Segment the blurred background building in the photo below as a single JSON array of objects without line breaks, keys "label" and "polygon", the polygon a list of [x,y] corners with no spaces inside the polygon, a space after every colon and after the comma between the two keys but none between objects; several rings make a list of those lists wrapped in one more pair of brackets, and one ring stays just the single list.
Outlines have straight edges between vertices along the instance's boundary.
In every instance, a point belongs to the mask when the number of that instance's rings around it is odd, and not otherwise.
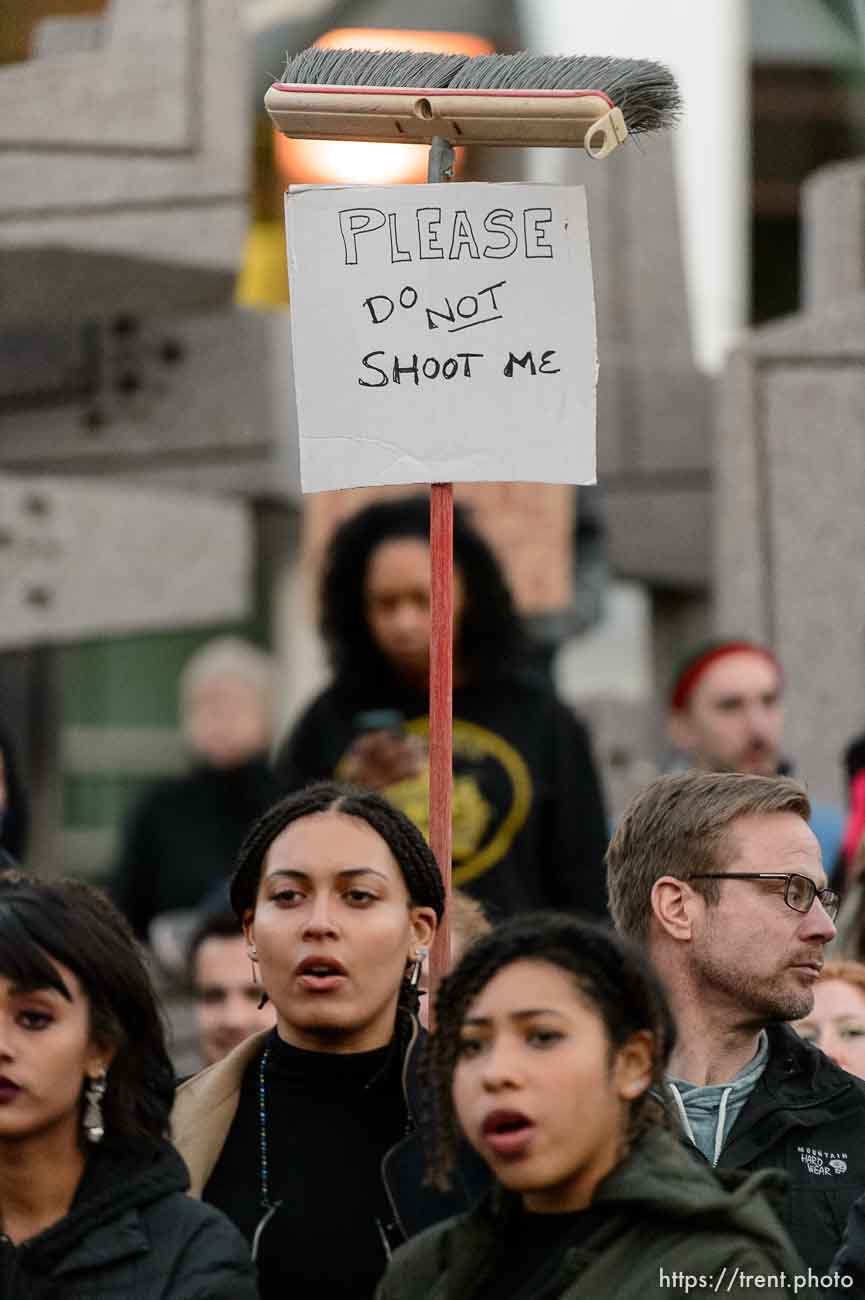
[{"label": "blurred background building", "polygon": [[4,0],[0,50],[0,716],[17,740],[33,801],[32,863],[103,878],[125,813],[144,784],[185,764],[174,699],[179,669],[196,648],[217,633],[242,634],[277,654],[283,723],[289,721],[326,675],[313,625],[315,568],[331,528],[365,494],[298,495],[281,193],[293,180],[411,180],[396,171],[396,146],[303,147],[276,140],[260,104],[285,55],[338,28],[437,30],[511,49],[659,58],[673,67],[686,99],[682,127],[664,139],[630,143],[601,165],[571,151],[474,150],[461,161],[464,179],[581,182],[588,188],[599,328],[599,486],[583,490],[492,484],[462,490],[509,571],[542,662],[550,664],[566,697],[590,718],[613,806],[668,760],[659,719],[672,664],[690,644],[713,632],[767,637],[777,648],[789,681],[789,746],[799,772],[820,799],[841,800],[839,753],[865,711],[865,616],[856,581],[865,550],[863,429],[865,324],[865,38],[861,0],[702,0],[699,25],[684,0],[647,7],[625,0],[609,14],[561,0],[440,0],[434,10],[416,0]]}]

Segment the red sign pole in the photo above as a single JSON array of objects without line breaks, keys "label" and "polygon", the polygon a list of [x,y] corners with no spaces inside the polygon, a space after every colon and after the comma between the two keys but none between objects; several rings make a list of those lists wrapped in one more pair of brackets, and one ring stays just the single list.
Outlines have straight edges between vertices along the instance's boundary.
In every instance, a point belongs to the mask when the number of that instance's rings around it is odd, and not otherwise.
[{"label": "red sign pole", "polygon": [[[431,489],[430,516],[431,574],[430,709],[429,734],[430,787],[429,794],[430,845],[439,865],[449,902],[451,887],[452,808],[452,693],[453,669],[453,484],[432,484]],[[431,997],[450,964],[450,939],[447,913],[438,929],[431,956]]]},{"label": "red sign pole", "polygon": [[[431,598],[429,753],[430,771],[429,804],[430,845],[438,863],[445,886],[446,902],[449,908],[451,888],[452,816],[452,694],[453,672],[453,485],[449,483],[431,484],[430,514]],[[430,1027],[434,1024],[433,1005],[438,984],[450,967],[450,931],[447,911],[437,931],[430,959]],[[431,141],[428,168],[428,183],[441,183],[453,178],[454,152],[447,138],[436,136]]]}]

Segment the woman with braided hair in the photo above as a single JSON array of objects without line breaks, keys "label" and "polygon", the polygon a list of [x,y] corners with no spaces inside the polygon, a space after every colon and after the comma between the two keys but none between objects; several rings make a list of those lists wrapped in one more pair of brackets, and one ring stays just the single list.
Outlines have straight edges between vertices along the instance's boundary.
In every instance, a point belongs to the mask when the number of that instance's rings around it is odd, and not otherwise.
[{"label": "woman with braided hair", "polygon": [[558,914],[540,913],[516,918],[474,942],[439,991],[428,1069],[440,1119],[430,1170],[438,1186],[447,1184],[459,1135],[463,1133],[496,1177],[493,1189],[473,1211],[431,1228],[395,1253],[376,1300],[649,1300],[675,1293],[703,1297],[718,1291],[739,1297],[751,1294],[757,1276],[781,1295],[793,1295],[793,1276],[805,1272],[760,1188],[776,1177],[764,1171],[729,1192],[709,1166],[689,1155],[665,1125],[657,1098],[676,1033],[664,992],[641,952],[605,929]]},{"label": "woman with braided hair", "polygon": [[261,1299],[320,1294],[330,1300],[369,1300],[393,1248],[414,1233],[467,1205],[484,1178],[445,1195],[424,1184],[417,1063],[424,1036],[417,1022],[417,988],[423,961],[444,911],[445,891],[435,859],[415,824],[377,794],[326,781],[287,797],[256,822],[242,848],[231,891],[232,905],[244,929],[250,957],[276,1013],[276,1028],[246,1040],[223,1060],[180,1087],[173,1116],[175,1143],[190,1168],[193,1192],[223,1210],[245,1234],[258,1265]]}]

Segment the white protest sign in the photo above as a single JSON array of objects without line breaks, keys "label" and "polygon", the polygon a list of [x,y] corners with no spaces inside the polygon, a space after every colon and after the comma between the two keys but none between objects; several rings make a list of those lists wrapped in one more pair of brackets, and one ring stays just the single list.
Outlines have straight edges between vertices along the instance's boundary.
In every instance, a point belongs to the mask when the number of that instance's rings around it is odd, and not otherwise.
[{"label": "white protest sign", "polygon": [[470,481],[516,481],[577,484],[595,482],[595,393],[597,372],[594,305],[585,192],[580,186],[457,183],[382,187],[292,187],[286,195],[287,242],[302,488],[305,492],[364,486]]}]

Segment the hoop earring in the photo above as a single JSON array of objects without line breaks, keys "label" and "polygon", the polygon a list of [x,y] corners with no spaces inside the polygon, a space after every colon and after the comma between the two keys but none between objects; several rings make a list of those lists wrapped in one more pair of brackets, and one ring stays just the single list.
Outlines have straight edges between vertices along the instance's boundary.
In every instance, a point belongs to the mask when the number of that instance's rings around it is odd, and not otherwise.
[{"label": "hoop earring", "polygon": [[83,1128],[86,1139],[90,1142],[95,1144],[100,1142],[104,1136],[104,1120],[101,1103],[106,1091],[106,1075],[104,1070],[94,1078],[88,1077],[88,1085],[85,1091],[85,1108],[83,1118]]}]

